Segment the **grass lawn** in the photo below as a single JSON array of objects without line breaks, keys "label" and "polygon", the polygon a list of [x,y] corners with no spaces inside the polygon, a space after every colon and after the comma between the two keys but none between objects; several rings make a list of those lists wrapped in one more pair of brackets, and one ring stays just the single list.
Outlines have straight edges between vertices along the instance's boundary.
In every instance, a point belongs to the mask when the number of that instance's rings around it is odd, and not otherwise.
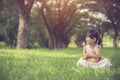
[{"label": "grass lawn", "polygon": [[82,67],[76,67],[76,63],[78,60],[82,55],[82,49],[80,48],[68,48],[66,49],[53,50],[43,49],[35,49],[25,50],[7,49],[0,49],[0,80],[120,80],[120,49],[116,49],[108,48],[102,49],[101,53],[102,53],[103,56],[109,58],[113,65],[113,67],[109,69],[108,68],[94,69]]}]

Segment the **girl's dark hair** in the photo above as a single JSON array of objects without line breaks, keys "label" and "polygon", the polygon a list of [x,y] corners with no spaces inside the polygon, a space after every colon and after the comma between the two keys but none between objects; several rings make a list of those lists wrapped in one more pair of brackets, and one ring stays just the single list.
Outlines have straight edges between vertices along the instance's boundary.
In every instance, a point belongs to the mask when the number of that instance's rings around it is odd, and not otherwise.
[{"label": "girl's dark hair", "polygon": [[86,35],[86,37],[90,37],[91,39],[96,38],[96,41],[95,41],[99,46],[101,43],[101,39],[98,31],[94,29],[92,29],[88,31]]}]

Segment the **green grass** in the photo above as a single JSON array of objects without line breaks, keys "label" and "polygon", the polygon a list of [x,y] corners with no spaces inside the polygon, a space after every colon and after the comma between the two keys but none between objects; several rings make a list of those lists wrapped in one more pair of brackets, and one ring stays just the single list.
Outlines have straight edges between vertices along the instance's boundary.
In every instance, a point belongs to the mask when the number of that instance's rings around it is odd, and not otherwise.
[{"label": "green grass", "polygon": [[102,55],[110,59],[113,65],[113,68],[109,69],[108,68],[94,69],[82,67],[76,67],[76,63],[78,60],[82,55],[82,49],[80,48],[69,48],[67,49],[52,50],[44,49],[39,49],[25,50],[7,49],[0,49],[0,80],[119,80],[120,78],[120,62],[119,64],[120,58],[120,50],[118,49],[106,48],[101,51]]}]

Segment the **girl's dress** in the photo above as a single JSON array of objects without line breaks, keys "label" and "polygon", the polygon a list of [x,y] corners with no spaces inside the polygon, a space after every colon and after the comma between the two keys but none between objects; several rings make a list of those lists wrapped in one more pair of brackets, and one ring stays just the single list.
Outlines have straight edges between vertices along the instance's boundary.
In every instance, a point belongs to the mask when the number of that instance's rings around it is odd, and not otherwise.
[{"label": "girl's dress", "polygon": [[[96,63],[88,62],[88,61],[83,59],[83,57],[81,57],[76,64],[77,66],[81,66],[94,68],[98,68],[107,67],[111,67],[112,65],[110,61],[108,60],[110,59],[104,58],[103,59]],[[96,45],[94,46],[96,47],[92,48],[88,45],[86,45],[85,48],[87,53],[91,52],[92,51],[96,51],[97,48],[101,46]]]}]

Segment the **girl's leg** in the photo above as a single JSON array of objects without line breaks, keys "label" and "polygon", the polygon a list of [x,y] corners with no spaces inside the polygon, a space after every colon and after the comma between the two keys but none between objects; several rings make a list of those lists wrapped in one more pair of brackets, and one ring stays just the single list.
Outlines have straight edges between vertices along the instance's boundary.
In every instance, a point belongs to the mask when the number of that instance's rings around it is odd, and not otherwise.
[{"label": "girl's leg", "polygon": [[82,58],[84,57],[80,58],[76,64],[76,66],[79,66],[77,67],[82,66],[88,66],[88,62],[84,59]]},{"label": "girl's leg", "polygon": [[108,60],[110,59],[105,58],[100,61],[98,63],[100,67],[111,67],[112,65],[110,61]]}]

